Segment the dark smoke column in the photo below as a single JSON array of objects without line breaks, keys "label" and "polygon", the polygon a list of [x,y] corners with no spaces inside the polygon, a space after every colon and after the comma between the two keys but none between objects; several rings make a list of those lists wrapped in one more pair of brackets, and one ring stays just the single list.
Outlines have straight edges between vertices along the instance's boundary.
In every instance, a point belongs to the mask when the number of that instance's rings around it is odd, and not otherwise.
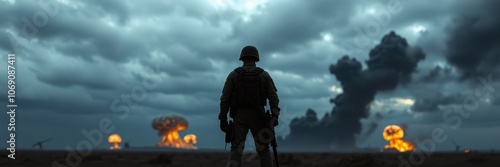
[{"label": "dark smoke column", "polygon": [[336,78],[341,84],[343,88],[343,93],[339,95],[332,101],[335,105],[332,111],[331,121],[325,128],[330,134],[325,137],[332,135],[336,146],[347,149],[355,147],[355,135],[361,133],[361,125],[360,120],[369,116],[369,104],[373,101],[377,91],[382,91],[395,89],[400,83],[404,83],[410,81],[411,75],[415,70],[418,62],[424,59],[425,55],[420,48],[410,48],[406,40],[393,32],[384,36],[380,44],[371,50],[369,54],[369,58],[366,62],[368,68],[362,71],[362,64],[357,60],[346,55],[340,59],[337,63],[330,66],[330,72],[336,76]]}]

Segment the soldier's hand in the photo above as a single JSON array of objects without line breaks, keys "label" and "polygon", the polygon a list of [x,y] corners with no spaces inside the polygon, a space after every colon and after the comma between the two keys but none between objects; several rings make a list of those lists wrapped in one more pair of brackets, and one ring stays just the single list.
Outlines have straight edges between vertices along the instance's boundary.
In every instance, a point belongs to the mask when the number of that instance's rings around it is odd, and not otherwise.
[{"label": "soldier's hand", "polygon": [[279,123],[279,119],[277,115],[273,115],[270,120],[270,125],[277,126]]},{"label": "soldier's hand", "polygon": [[228,128],[228,123],[227,119],[221,119],[220,122],[220,127],[221,131],[226,132],[227,126]]},{"label": "soldier's hand", "polygon": [[280,108],[278,107],[272,107],[271,110],[271,114],[270,125],[277,126],[279,124],[279,120]]},{"label": "soldier's hand", "polygon": [[226,132],[226,130],[228,126],[227,115],[225,114],[221,114],[221,112],[218,116],[218,118],[220,121],[220,127],[221,131]]},{"label": "soldier's hand", "polygon": [[274,116],[279,116],[280,114],[280,110],[282,110],[278,107],[274,108],[271,109],[271,114]]}]

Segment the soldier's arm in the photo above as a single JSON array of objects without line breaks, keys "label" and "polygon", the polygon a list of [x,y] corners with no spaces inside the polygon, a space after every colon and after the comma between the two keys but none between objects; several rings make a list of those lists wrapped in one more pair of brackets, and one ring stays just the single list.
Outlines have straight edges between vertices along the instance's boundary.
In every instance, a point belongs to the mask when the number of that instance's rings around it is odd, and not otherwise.
[{"label": "soldier's arm", "polygon": [[[277,92],[277,89],[271,76],[266,72],[264,72],[265,78],[267,78],[265,84],[267,85],[265,85],[267,96],[271,110],[276,109],[279,111],[279,99]],[[278,115],[279,115],[279,112],[277,113],[272,113]]]},{"label": "soldier's arm", "polygon": [[232,81],[233,77],[234,79],[235,73],[234,71],[230,73],[226,79],[222,92],[222,94],[220,98],[220,108],[219,119],[227,119],[227,113],[229,112],[230,104],[230,97],[234,86]]}]

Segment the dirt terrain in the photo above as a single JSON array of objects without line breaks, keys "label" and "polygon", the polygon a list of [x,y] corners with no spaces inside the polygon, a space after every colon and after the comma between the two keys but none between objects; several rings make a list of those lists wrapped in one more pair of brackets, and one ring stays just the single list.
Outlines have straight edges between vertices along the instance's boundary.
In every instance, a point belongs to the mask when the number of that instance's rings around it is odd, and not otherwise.
[{"label": "dirt terrain", "polygon": [[[152,167],[211,167],[224,166],[228,156],[228,152],[170,152],[150,151],[146,152],[142,151],[94,151],[87,156],[81,156],[81,163],[67,164],[66,157],[68,152],[60,151],[27,151],[19,150],[16,154],[16,159],[14,160],[7,158],[7,152],[0,152],[0,167],[7,167],[36,166],[45,167],[49,166],[58,167],[74,166],[85,167],[125,167],[129,166]],[[496,167],[500,166],[500,153],[437,153],[428,156],[424,154],[424,159],[420,159],[414,151],[414,158],[410,159],[410,153],[401,154],[399,153],[379,153],[373,152],[371,153],[279,153],[280,167],[333,167],[337,166],[342,167],[352,166],[367,167],[383,167],[400,166],[403,161],[407,161],[406,166],[443,167],[443,166],[458,167],[472,166],[477,167],[485,166],[490,167]],[[259,166],[259,159],[253,153],[249,152],[244,154],[242,167]],[[51,165],[54,161],[61,165]],[[78,162],[77,159],[70,159],[74,162]]]}]

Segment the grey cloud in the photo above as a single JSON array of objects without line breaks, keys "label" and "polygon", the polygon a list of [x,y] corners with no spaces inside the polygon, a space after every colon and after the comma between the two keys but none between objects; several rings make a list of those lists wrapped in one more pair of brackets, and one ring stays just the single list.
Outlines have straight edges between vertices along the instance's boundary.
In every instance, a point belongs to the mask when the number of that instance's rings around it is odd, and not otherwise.
[{"label": "grey cloud", "polygon": [[[49,74],[39,70],[31,69],[33,72],[38,73],[37,77],[41,82],[61,87],[68,87],[77,85],[85,87],[92,89],[111,89],[115,88],[116,84],[111,78],[107,78],[96,74],[97,73],[90,74],[84,71],[77,72],[78,71],[71,71],[67,69],[56,69],[54,73]],[[75,75],[75,73],[80,73],[79,75]],[[101,78],[103,79],[96,79]]]},{"label": "grey cloud", "polygon": [[451,78],[450,75],[450,74],[452,71],[453,70],[449,67],[446,67],[436,66],[434,69],[430,70],[428,74],[421,78],[421,81],[426,82],[430,82],[438,80],[440,78]]},{"label": "grey cloud", "polygon": [[[313,3],[298,1],[291,2],[287,1],[278,1],[270,3],[268,7],[268,12],[259,17],[254,18],[253,20],[247,23],[243,23],[235,24],[234,28],[233,39],[237,33],[238,37],[250,43],[255,43],[257,47],[267,51],[271,53],[290,49],[318,36],[319,32],[331,29],[335,25],[347,23],[347,18],[339,17],[338,16],[351,14],[351,9],[350,2],[347,4],[336,1],[318,1],[317,3]],[[282,6],[287,6],[287,8],[283,8]]]},{"label": "grey cloud", "polygon": [[122,25],[126,24],[130,19],[131,8],[135,5],[133,4],[118,0],[111,0],[105,1],[95,0],[91,0],[89,1],[85,1],[89,6],[86,7],[97,9],[98,13],[102,15],[109,14],[115,15],[115,17],[117,17],[118,22]]},{"label": "grey cloud", "polygon": [[[40,30],[38,38],[43,39],[43,45],[54,47],[63,54],[70,56],[76,56],[88,61],[92,61],[94,56],[98,56],[110,60],[120,62],[124,62],[129,60],[133,57],[144,56],[148,56],[148,48],[139,37],[140,34],[131,35],[118,31],[114,28],[104,25],[104,23],[96,24],[96,20],[92,18],[75,19],[74,17],[63,15],[62,16],[58,16],[48,25]],[[75,22],[79,22],[79,24],[66,24],[69,22]],[[51,43],[47,41],[51,39]]]},{"label": "grey cloud", "polygon": [[500,14],[496,7],[500,5],[499,1],[479,1],[478,4],[471,7],[468,6],[463,8],[464,12],[459,14],[449,26],[447,30],[448,36],[446,57],[449,63],[455,66],[463,72],[463,77],[468,78],[487,73],[499,73],[498,65],[500,62],[500,50],[498,49],[500,44],[500,21],[498,21],[498,17]]},{"label": "grey cloud", "polygon": [[[452,13],[462,5],[465,1],[446,0],[438,1],[432,4],[424,1],[414,1],[400,0],[402,8],[401,12],[392,16],[390,24],[397,26],[404,26],[402,25],[409,26],[414,25],[419,23],[421,24],[430,22],[431,23],[438,24],[444,18],[448,17],[450,13]],[[443,8],[444,5],[447,8]]]},{"label": "grey cloud", "polygon": [[171,46],[166,46],[158,57],[153,58],[149,59],[145,58],[141,58],[141,63],[146,66],[151,67],[155,67],[160,64],[159,71],[164,72],[176,77],[188,77],[193,76],[193,72],[198,73],[210,72],[214,70],[214,67],[208,60],[209,57],[203,57],[203,54],[199,54],[182,45],[175,45]]},{"label": "grey cloud", "polygon": [[432,112],[441,111],[440,106],[452,105],[461,103],[465,97],[464,95],[460,94],[444,95],[441,93],[429,93],[428,96],[424,97],[420,97],[416,99],[415,98],[415,103],[412,107],[412,110],[418,112]]},{"label": "grey cloud", "polygon": [[[328,43],[325,41],[317,41],[315,42],[309,42],[302,45],[304,46],[297,47],[294,49],[278,54],[276,58],[273,58],[269,55],[263,55],[270,58],[266,58],[262,64],[266,65],[274,69],[278,69],[290,73],[298,74],[310,77],[319,77],[321,78],[326,75],[330,75],[325,67],[329,67],[329,62],[334,61],[341,57],[340,51],[333,50],[327,46],[313,46],[321,42]],[[317,40],[321,37],[318,34],[315,40]]]},{"label": "grey cloud", "polygon": [[[82,95],[85,93],[77,91],[73,91],[73,93],[59,94],[59,97],[57,93],[49,93],[38,95],[20,94],[21,98],[16,99],[18,105],[19,110],[23,110],[26,113],[40,112],[45,113],[50,115],[55,114],[57,115],[62,114],[87,115],[101,114],[106,113],[112,113],[110,110],[110,104],[102,101],[95,101],[95,100],[82,97]],[[2,98],[3,101],[7,101],[7,98]]]}]

